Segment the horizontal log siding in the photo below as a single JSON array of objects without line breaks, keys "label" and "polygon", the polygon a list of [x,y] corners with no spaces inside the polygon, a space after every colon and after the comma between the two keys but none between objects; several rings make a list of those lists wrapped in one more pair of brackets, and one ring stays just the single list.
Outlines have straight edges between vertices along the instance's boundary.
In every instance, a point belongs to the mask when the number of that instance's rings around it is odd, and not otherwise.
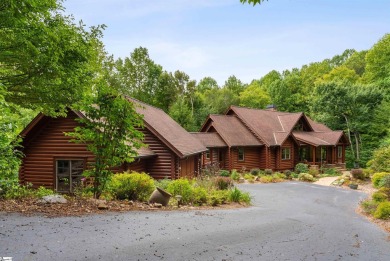
[{"label": "horizontal log siding", "polygon": [[267,150],[269,150],[269,148],[265,146],[261,148],[260,147],[259,156],[259,168],[262,169],[266,169],[267,167],[267,163],[270,161],[266,158],[268,157],[269,159],[269,153],[267,153]]},{"label": "horizontal log siding", "polygon": [[[293,140],[289,137],[282,145],[279,149],[279,154],[278,161],[280,162],[278,168],[278,170],[294,169],[294,159],[295,155],[294,144]],[[282,156],[281,151],[282,153],[282,148],[290,148],[290,159],[288,160],[281,160]]]},{"label": "horizontal log siding", "polygon": [[148,146],[157,156],[146,160],[146,172],[152,177],[156,179],[162,179],[166,177],[170,178],[174,178],[175,170],[174,171],[175,165],[171,163],[174,162],[175,155],[173,153],[165,144],[152,133],[146,129],[141,130],[144,134],[144,143],[148,145]]},{"label": "horizontal log siding", "polygon": [[63,132],[72,132],[78,124],[75,120],[77,116],[72,112],[70,112],[67,117],[49,118],[45,121],[45,125],[33,129],[29,134],[29,136],[23,144],[24,148],[23,152],[25,156],[22,161],[22,164],[20,170],[20,179],[21,183],[25,183],[30,182],[35,187],[43,186],[47,188],[55,189],[55,159],[84,159],[87,164],[93,162],[94,158],[93,154],[89,151],[87,149],[85,144],[78,144],[70,142],[71,137],[65,136]]},{"label": "horizontal log siding", "polygon": [[244,150],[244,160],[239,162],[238,157],[238,148],[235,147],[231,149],[232,169],[241,170],[245,169],[247,171],[254,168],[259,168],[260,148],[256,147],[242,147]]},{"label": "horizontal log siding", "polygon": [[146,160],[142,159],[140,160],[136,159],[134,162],[127,164],[126,165],[126,170],[130,171],[141,172],[146,172]]}]

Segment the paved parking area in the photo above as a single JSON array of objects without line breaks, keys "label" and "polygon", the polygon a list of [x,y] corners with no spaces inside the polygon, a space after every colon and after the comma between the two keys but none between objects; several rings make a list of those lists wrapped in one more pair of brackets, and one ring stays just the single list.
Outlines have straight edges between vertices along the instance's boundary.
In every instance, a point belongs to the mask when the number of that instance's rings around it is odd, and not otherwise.
[{"label": "paved parking area", "polygon": [[359,202],[367,195],[361,192],[298,182],[286,182],[273,184],[244,184],[239,186],[253,195],[254,205],[248,208],[228,210],[176,211],[112,213],[105,215],[95,215],[83,217],[46,218],[38,216],[32,217],[25,217],[18,214],[11,214],[0,213],[0,256],[11,256],[15,260],[377,260],[390,261],[390,245],[388,233],[354,212]]}]

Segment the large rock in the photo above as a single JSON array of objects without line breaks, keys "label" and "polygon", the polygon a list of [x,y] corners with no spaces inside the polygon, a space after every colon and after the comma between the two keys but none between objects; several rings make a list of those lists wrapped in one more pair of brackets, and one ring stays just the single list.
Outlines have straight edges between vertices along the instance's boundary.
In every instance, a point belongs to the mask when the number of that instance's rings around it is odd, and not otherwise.
[{"label": "large rock", "polygon": [[49,196],[45,196],[39,201],[42,203],[52,204],[55,203],[66,204],[67,202],[67,200],[61,195],[47,195]]}]

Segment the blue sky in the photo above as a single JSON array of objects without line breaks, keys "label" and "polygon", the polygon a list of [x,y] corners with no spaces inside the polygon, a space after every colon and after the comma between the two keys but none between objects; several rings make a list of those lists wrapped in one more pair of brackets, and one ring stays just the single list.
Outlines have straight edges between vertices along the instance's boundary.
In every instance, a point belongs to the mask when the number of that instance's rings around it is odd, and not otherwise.
[{"label": "blue sky", "polygon": [[117,57],[126,57],[136,48],[140,46],[148,48],[151,59],[168,71],[181,70],[197,81],[207,76],[213,77],[221,86],[230,75],[234,75],[246,83],[260,78],[272,70],[282,71],[325,59],[341,53],[346,49],[364,50],[368,49],[387,33],[390,33],[390,0],[270,0],[259,6],[243,5],[237,0],[65,0],[64,5],[68,14],[73,14],[77,20],[82,19],[87,26],[102,24],[107,25],[103,40],[107,51]]}]

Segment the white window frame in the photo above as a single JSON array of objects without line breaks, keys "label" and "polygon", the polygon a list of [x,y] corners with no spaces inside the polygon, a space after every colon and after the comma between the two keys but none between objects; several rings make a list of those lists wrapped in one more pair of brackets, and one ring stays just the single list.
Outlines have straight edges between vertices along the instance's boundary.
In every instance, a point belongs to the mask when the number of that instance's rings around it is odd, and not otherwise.
[{"label": "white window frame", "polygon": [[282,147],[281,152],[281,159],[284,160],[290,160],[291,158],[291,148],[289,147]]}]

